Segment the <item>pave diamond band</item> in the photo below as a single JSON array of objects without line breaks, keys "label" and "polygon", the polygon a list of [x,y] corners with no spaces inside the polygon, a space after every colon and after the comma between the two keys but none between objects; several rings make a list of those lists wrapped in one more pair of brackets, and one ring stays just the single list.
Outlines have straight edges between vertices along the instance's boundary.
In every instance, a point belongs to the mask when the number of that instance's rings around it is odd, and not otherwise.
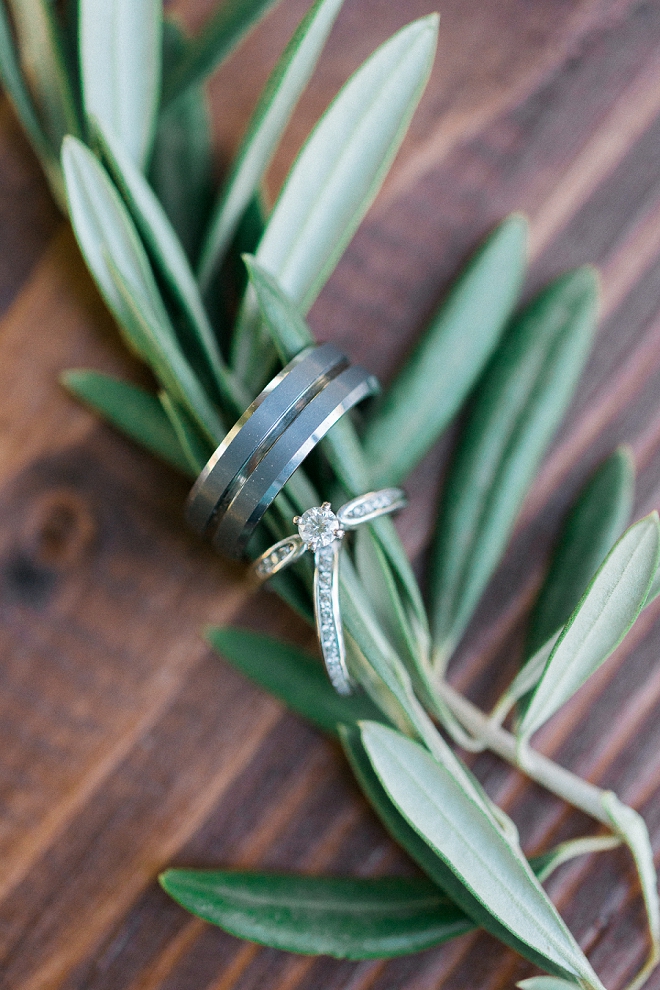
[{"label": "pave diamond band", "polygon": [[329,678],[339,694],[346,695],[351,693],[351,680],[348,670],[339,603],[339,555],[345,531],[403,508],[408,503],[402,488],[388,488],[360,496],[346,503],[335,514],[327,502],[319,507],[312,507],[292,521],[298,526],[298,533],[287,537],[275,544],[253,562],[253,571],[260,581],[266,580],[295,562],[308,550],[315,553],[314,600],[315,616],[320,645]]}]

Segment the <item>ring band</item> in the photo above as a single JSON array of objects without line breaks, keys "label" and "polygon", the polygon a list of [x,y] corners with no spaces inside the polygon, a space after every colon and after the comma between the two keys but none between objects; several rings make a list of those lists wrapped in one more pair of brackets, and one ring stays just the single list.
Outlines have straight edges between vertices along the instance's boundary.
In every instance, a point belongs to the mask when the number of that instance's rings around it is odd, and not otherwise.
[{"label": "ring band", "polygon": [[333,377],[348,366],[348,360],[333,344],[326,344],[318,347],[307,348],[293,359],[260,393],[230,431],[209,460],[193,486],[186,504],[186,521],[202,536],[222,508],[230,487],[237,478],[248,474],[309,401],[325,387]]},{"label": "ring band", "polygon": [[360,366],[351,366],[339,374],[317,393],[273,444],[245,480],[237,478],[236,493],[231,492],[225,508],[219,519],[213,538],[214,545],[224,553],[237,557],[241,556],[254,530],[272,502],[308,454],[347,411],[365,398],[375,393],[379,388],[377,380]]},{"label": "ring band", "polygon": [[404,490],[397,488],[390,488],[360,496],[348,502],[334,514],[328,502],[319,507],[313,507],[292,521],[298,525],[298,534],[289,536],[275,544],[253,562],[253,572],[263,582],[297,561],[308,549],[315,553],[314,602],[317,631],[326,668],[332,684],[339,694],[346,695],[351,693],[352,687],[348,670],[339,603],[339,552],[345,531],[405,507],[407,500]]}]

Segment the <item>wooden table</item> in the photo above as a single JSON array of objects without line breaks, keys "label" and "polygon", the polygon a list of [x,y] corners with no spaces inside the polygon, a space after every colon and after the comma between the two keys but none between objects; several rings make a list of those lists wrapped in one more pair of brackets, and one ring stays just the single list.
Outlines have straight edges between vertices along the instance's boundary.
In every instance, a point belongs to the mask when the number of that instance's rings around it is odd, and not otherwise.
[{"label": "wooden table", "polygon": [[[198,632],[206,622],[252,624],[295,639],[308,635],[273,597],[249,598],[239,568],[226,567],[185,531],[180,517],[186,484],[70,401],[58,384],[58,373],[71,366],[90,366],[140,379],[92,285],[69,230],[51,203],[33,159],[4,100],[0,112],[0,921],[1,986],[13,990],[423,990],[496,990],[531,972],[526,964],[484,934],[469,935],[440,949],[393,962],[350,963],[297,957],[245,944],[188,916],[160,891],[155,876],[168,863],[359,873],[410,871],[359,794],[337,749],[211,655]],[[528,211],[532,222],[529,292],[566,267],[593,261],[603,274],[601,335],[569,416],[530,494],[514,541],[452,668],[452,680],[483,706],[493,701],[516,667],[525,619],[564,508],[592,467],[621,441],[632,444],[639,473],[636,516],[660,503],[660,3],[617,0],[444,0],[438,60],[428,89],[388,183],[310,316],[317,335],[338,342],[387,379],[431,313],[463,260],[496,221],[513,208]],[[660,842],[660,629],[657,608],[646,613],[621,650],[537,738],[540,748],[643,811],[657,849]],[[621,987],[641,963],[646,947],[641,904],[629,859],[617,853],[573,862],[558,873],[548,888],[610,990]],[[269,176],[274,193],[304,134],[347,74],[396,27],[432,9],[431,0],[349,0]],[[212,84],[219,154],[231,153],[266,74],[307,4],[302,0],[284,0]],[[532,787],[488,755],[473,762],[489,792],[515,816],[529,852],[591,829],[590,822]],[[409,551],[419,561],[428,542],[444,449],[441,444],[412,479],[413,505],[399,523]],[[185,15],[199,24],[212,0],[187,0]]]}]

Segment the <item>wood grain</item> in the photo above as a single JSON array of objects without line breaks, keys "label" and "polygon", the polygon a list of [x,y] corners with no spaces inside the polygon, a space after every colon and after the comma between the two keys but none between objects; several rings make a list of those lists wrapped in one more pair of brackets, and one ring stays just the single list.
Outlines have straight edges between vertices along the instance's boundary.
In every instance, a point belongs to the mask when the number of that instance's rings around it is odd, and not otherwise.
[{"label": "wood grain", "polygon": [[[387,838],[359,794],[337,749],[211,656],[198,631],[207,622],[240,622],[299,639],[308,635],[272,596],[250,599],[240,569],[224,564],[185,532],[181,519],[185,483],[73,404],[57,383],[65,367],[88,366],[142,380],[145,373],[126,356],[5,101],[0,106],[0,856],[0,986],[9,990],[264,990],[498,990],[529,973],[528,965],[479,932],[415,957],[389,962],[354,963],[301,958],[245,944],[186,915],[159,890],[154,877],[166,864],[227,865],[356,873],[410,872],[412,866]],[[514,208],[529,212],[532,227],[529,293],[565,267],[595,262],[603,275],[603,312],[598,340],[575,402],[527,500],[511,546],[452,665],[451,679],[480,704],[490,703],[516,668],[527,613],[564,510],[591,467],[621,441],[632,444],[639,472],[636,516],[660,505],[660,4],[630,0],[445,1],[439,52],[431,83],[387,184],[310,315],[318,337],[334,340],[387,379],[399,364],[470,250],[501,216]],[[611,660],[538,736],[544,751],[635,805],[645,816],[660,855],[660,607],[654,607]],[[645,940],[640,899],[624,852],[571,863],[551,881],[551,893],[610,990],[623,986],[644,958]],[[273,197],[303,137],[348,73],[396,27],[433,9],[430,0],[348,0],[313,81],[296,113],[268,177]],[[307,3],[283,0],[211,84],[219,162],[234,151],[261,86]],[[528,851],[590,830],[590,823],[485,754],[471,762],[490,793],[515,816]],[[448,441],[421,464],[410,484],[412,505],[399,523],[414,563],[424,563]],[[199,25],[212,7],[210,0],[182,0],[176,6],[190,25]]]}]

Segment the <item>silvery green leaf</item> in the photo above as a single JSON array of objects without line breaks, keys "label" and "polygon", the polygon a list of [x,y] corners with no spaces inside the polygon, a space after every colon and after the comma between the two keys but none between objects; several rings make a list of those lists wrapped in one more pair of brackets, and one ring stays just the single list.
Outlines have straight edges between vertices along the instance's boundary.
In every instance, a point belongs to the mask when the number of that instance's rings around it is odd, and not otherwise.
[{"label": "silvery green leaf", "polygon": [[547,662],[545,670],[530,699],[518,728],[519,739],[526,740],[566,702],[606,660],[621,642],[633,624],[644,604],[657,567],[660,554],[660,528],[655,511],[629,528],[613,548],[593,579],[588,589],[564,628]]},{"label": "silvery green leaf", "polygon": [[63,144],[62,159],[72,225],[82,252],[104,298],[130,345],[153,369],[162,384],[188,406],[212,442],[218,443],[224,434],[223,425],[204,394],[200,384],[182,353],[158,289],[142,243],[118,192],[106,172],[91,152],[75,138],[67,137]]},{"label": "silvery green leaf", "polygon": [[247,630],[232,628],[208,628],[205,635],[214,648],[235,667],[290,708],[325,732],[336,735],[340,724],[353,724],[364,718],[377,720],[383,716],[366,695],[358,693],[348,696],[340,696],[332,686],[320,659],[292,645]]},{"label": "silvery green leaf", "polygon": [[654,862],[654,856],[647,828],[643,818],[633,809],[623,804],[613,792],[605,792],[602,797],[602,803],[617,833],[629,848],[635,861],[644,900],[652,946],[652,959],[657,960],[660,953],[660,905],[658,895],[658,879]]},{"label": "silvery green leaf", "polygon": [[660,570],[658,570],[655,575],[650,588],[645,605],[646,606],[652,603],[660,594]]},{"label": "silvery green leaf", "polygon": [[241,938],[285,951],[355,960],[397,957],[430,948],[469,930],[472,926],[461,910],[444,897],[435,885],[423,878],[393,877],[325,877],[231,871],[169,869],[159,877],[161,885],[184,908]]},{"label": "silvery green leaf", "polygon": [[[508,842],[464,792],[451,775],[421,746],[392,729],[377,723],[361,723],[362,740],[372,765],[388,795],[403,816],[451,871],[458,882],[449,895],[469,915],[477,899],[487,916],[489,930],[550,973],[565,979],[584,982],[588,987],[601,988],[600,981],[524,859],[514,853]],[[484,918],[473,919],[485,925]]]},{"label": "silvery green leaf", "polygon": [[400,372],[377,402],[364,434],[365,451],[374,483],[378,487],[400,483],[422,458],[458,411],[493,352],[518,299],[524,277],[527,223],[524,217],[513,215],[500,225],[461,272],[447,297]]},{"label": "silvery green leaf", "polygon": [[204,436],[202,436],[183,406],[175,400],[166,392],[161,390],[159,394],[159,400],[170,422],[188,462],[190,472],[195,478],[201,472],[213,452],[213,447]]},{"label": "silvery green leaf", "polygon": [[559,278],[530,303],[514,321],[478,383],[448,471],[432,553],[430,581],[431,616],[437,667],[445,665],[465,630],[484,589],[500,561],[521,506],[543,456],[571,400],[591,345],[596,323],[597,283],[593,270],[584,267]]},{"label": "silvery green leaf", "polygon": [[188,362],[171,330],[169,323],[160,322],[149,308],[142,308],[131,292],[130,286],[110,256],[106,255],[105,261],[114,284],[128,314],[128,324],[132,338],[148,341],[151,349],[150,363],[155,375],[163,387],[182,408],[186,408],[213,449],[219,444],[226,432],[218,413],[209,400],[197,376]]},{"label": "silvery green leaf", "polygon": [[[158,118],[149,171],[149,181],[180,240],[191,264],[196,264],[213,197],[213,173],[214,169],[210,112],[205,87],[198,85],[189,88],[163,110]],[[165,70],[186,42],[179,28],[171,19],[165,18],[163,25],[163,65]]]},{"label": "silvery green leaf", "polygon": [[80,57],[84,109],[88,117],[98,119],[106,133],[114,133],[138,167],[144,168],[148,160],[154,135],[160,98],[162,39],[162,0],[80,0]]},{"label": "silvery green leaf", "polygon": [[249,403],[249,397],[230,373],[220,353],[215,335],[207,317],[197,284],[182,246],[168,218],[150,186],[117,139],[105,131],[98,121],[97,134],[112,177],[123,196],[138,230],[158,269],[179,305],[193,337],[188,353],[193,349],[200,350],[222,398],[237,417]]},{"label": "silvery green leaf", "polygon": [[338,14],[343,0],[316,0],[300,24],[277,63],[261,95],[229,174],[214,206],[201,254],[198,272],[201,290],[205,291],[222,260],[238,226],[239,222],[261,181],[288,121],[314,69],[321,51]]},{"label": "silvery green leaf", "polygon": [[130,383],[118,380],[97,372],[77,369],[64,372],[61,379],[67,390],[126,435],[179,471],[189,476],[195,476],[176,435],[157,397]]},{"label": "silvery green leaf", "polygon": [[66,213],[67,207],[63,181],[58,157],[45,132],[22,76],[10,23],[4,3],[0,3],[0,77],[5,93],[9,98],[33,148],[41,162],[53,194],[61,210]]},{"label": "silvery green leaf", "polygon": [[565,624],[594,574],[611,548],[623,531],[629,519],[634,496],[635,470],[631,450],[622,446],[603,462],[579,493],[564,522],[551,565],[534,607],[530,621],[527,648],[528,656],[537,651],[554,632]]},{"label": "silvery green leaf", "polygon": [[[428,79],[436,47],[438,17],[432,14],[405,27],[386,42],[350,78],[312,131],[290,172],[274,208],[256,255],[258,263],[275,277],[286,294],[306,312],[331,273],[378,190],[397,150]],[[234,341],[233,362],[240,376],[255,382],[264,374],[264,340],[254,298],[248,291]]]},{"label": "silvery green leaf", "polygon": [[45,131],[55,152],[59,153],[61,142],[67,133],[80,134],[80,124],[64,49],[64,42],[54,7],[48,0],[9,0],[9,5],[13,16],[24,77],[30,89]]},{"label": "silvery green leaf", "polygon": [[[435,759],[442,764],[467,797],[516,848],[518,856],[522,854],[517,846],[517,834],[513,822],[490,800],[477,780],[440,735],[431,719],[416,697],[409,672],[389,643],[375,616],[370,602],[349,561],[342,560],[340,595],[341,612],[348,641],[354,640],[363,656],[397,704],[402,718],[398,718],[388,707],[387,712],[389,720],[423,741]],[[386,709],[378,700],[379,708]]]},{"label": "silvery green leaf", "polygon": [[520,981],[515,985],[523,990],[579,990],[580,984],[550,976],[537,976]]},{"label": "silvery green leaf", "polygon": [[577,857],[603,851],[609,851],[621,845],[621,839],[612,835],[600,835],[568,840],[558,845],[547,853],[539,855],[530,861],[535,874],[542,883],[561,865]]},{"label": "silvery green leaf", "polygon": [[562,630],[558,629],[527,661],[495,705],[491,714],[492,719],[502,724],[512,707],[535,687],[543,673],[550,655]]},{"label": "silvery green leaf", "polygon": [[163,88],[163,103],[168,104],[189,87],[202,82],[239,43],[245,35],[273,5],[276,0],[225,0],[215,11],[199,34],[187,41],[181,55],[165,76]]},{"label": "silvery green leaf", "polygon": [[[309,327],[298,309],[270,274],[263,269],[253,257],[245,255],[244,259],[260,313],[271,335],[281,362],[285,364],[305,347],[314,342]],[[378,541],[387,558],[408,620],[412,625],[422,650],[428,650],[429,635],[426,613],[417,582],[391,520],[382,518],[371,524],[370,529]],[[332,428],[322,443],[322,447],[341,483],[349,495],[354,497],[371,489],[371,480],[365,466],[361,445],[350,419],[346,416]]]},{"label": "silvery green leaf", "polygon": [[357,529],[354,538],[354,553],[357,573],[368,593],[378,621],[399,655],[406,659],[408,667],[419,668],[427,659],[423,652],[423,646],[417,639],[408,617],[404,609],[389,562],[382,548],[367,526]]}]

